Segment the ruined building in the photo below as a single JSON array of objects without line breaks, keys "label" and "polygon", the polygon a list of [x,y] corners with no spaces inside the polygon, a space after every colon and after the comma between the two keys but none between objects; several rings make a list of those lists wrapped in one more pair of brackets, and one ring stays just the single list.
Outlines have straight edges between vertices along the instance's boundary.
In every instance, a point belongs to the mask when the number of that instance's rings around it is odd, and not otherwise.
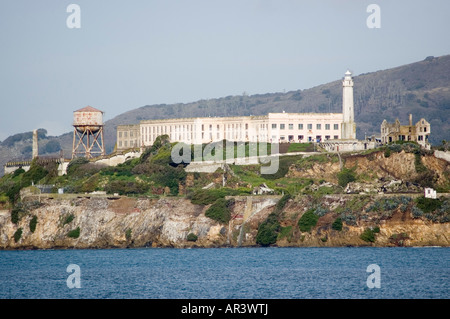
[{"label": "ruined building", "polygon": [[381,125],[381,140],[383,144],[399,141],[411,141],[416,142],[426,149],[430,147],[428,140],[430,133],[430,123],[423,118],[422,118],[413,126],[412,115],[411,113],[409,116],[409,125],[401,125],[398,119],[393,123],[388,123],[385,119]]}]

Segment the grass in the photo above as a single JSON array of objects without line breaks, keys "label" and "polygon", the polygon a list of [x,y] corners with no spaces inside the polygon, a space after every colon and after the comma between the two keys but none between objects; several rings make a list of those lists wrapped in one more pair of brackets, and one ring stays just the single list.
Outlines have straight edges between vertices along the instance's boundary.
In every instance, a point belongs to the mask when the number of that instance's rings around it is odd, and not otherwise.
[{"label": "grass", "polygon": [[313,143],[290,143],[289,147],[287,151],[288,153],[291,152],[312,152],[314,151],[314,147]]}]

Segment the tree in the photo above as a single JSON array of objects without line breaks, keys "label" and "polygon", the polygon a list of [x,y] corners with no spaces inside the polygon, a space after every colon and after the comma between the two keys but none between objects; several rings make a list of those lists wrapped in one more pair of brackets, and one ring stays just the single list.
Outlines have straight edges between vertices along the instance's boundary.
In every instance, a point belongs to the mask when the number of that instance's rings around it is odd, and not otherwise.
[{"label": "tree", "polygon": [[338,184],[342,187],[346,187],[348,183],[352,182],[356,180],[356,174],[354,171],[354,169],[343,168],[341,172],[338,173]]}]

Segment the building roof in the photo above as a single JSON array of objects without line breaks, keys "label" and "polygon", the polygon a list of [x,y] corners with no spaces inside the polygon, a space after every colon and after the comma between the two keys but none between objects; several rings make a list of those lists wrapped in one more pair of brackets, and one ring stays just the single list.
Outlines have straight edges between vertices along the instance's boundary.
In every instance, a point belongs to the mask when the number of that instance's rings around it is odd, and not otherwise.
[{"label": "building roof", "polygon": [[83,108],[75,111],[73,112],[99,112],[104,113],[104,112],[90,106],[87,106]]}]

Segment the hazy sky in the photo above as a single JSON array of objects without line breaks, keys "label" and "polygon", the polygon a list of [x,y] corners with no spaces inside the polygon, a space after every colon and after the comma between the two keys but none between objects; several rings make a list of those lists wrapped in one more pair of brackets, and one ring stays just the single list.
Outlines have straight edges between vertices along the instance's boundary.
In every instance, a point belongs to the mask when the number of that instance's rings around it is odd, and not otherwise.
[{"label": "hazy sky", "polygon": [[[73,111],[88,105],[104,111],[106,120],[126,111],[145,105],[167,103],[186,103],[202,99],[215,98],[246,93],[250,95],[305,89],[342,78],[348,67],[356,75],[416,62],[430,55],[437,56],[450,54],[450,0],[419,1],[415,0],[307,0],[153,0],[90,0],[45,0],[0,0],[0,141],[10,135],[39,128],[46,128],[50,136],[72,131]],[[378,4],[381,10],[381,28],[368,28],[366,21],[370,14],[366,11],[369,4]],[[72,14],[65,11],[70,4],[78,4],[81,9],[79,30],[67,28],[66,20]]]}]

